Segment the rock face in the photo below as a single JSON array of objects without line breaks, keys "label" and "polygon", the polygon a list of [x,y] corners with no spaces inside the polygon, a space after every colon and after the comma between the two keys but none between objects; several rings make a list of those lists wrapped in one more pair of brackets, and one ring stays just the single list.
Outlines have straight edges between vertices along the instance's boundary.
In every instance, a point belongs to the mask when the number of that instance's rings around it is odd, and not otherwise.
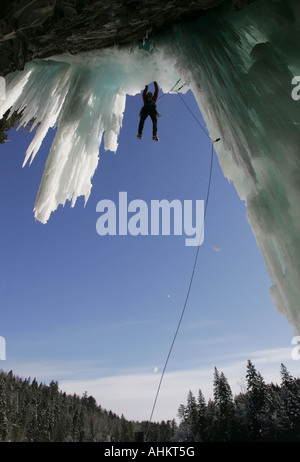
[{"label": "rock face", "polygon": [[[17,69],[22,69],[27,61],[36,58],[44,58],[67,51],[73,53],[127,43],[145,38],[157,31],[171,27],[174,23],[195,19],[206,12],[209,8],[214,8],[224,3],[224,0],[59,0],[10,0],[1,6],[0,17],[0,75],[5,75]],[[238,9],[255,0],[232,0],[233,6]]]}]

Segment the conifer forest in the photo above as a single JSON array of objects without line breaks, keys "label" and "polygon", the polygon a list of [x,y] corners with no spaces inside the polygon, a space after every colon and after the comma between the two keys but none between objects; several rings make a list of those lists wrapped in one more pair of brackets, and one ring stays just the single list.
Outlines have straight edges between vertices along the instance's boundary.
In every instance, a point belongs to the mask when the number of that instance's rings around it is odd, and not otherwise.
[{"label": "conifer forest", "polygon": [[263,378],[249,359],[244,388],[238,395],[233,396],[229,383],[223,372],[215,368],[213,375],[213,399],[206,401],[200,388],[196,397],[192,391],[188,391],[186,404],[180,404],[177,413],[178,421],[173,420],[154,422],[145,421],[141,422],[128,421],[123,415],[119,416],[102,408],[93,397],[86,393],[82,396],[69,395],[59,390],[58,382],[53,381],[48,385],[39,383],[34,379],[24,379],[14,375],[12,371],[8,372],[0,371],[0,442],[136,442],[137,435],[147,434],[147,442],[295,442],[300,441],[300,379],[292,377],[285,366],[281,364],[281,384],[266,384]]}]

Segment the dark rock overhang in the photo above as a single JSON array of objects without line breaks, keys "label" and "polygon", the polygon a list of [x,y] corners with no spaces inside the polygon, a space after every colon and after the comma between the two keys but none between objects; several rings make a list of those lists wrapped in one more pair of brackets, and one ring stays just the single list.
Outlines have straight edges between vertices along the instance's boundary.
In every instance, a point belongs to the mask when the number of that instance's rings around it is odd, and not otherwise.
[{"label": "dark rock overhang", "polygon": [[231,7],[238,9],[256,0],[155,0],[11,0],[0,7],[0,75],[4,75],[24,67],[25,63],[36,58],[45,58],[65,52],[75,53],[138,41],[168,28],[177,23],[193,20],[204,14],[208,10],[226,3]]}]

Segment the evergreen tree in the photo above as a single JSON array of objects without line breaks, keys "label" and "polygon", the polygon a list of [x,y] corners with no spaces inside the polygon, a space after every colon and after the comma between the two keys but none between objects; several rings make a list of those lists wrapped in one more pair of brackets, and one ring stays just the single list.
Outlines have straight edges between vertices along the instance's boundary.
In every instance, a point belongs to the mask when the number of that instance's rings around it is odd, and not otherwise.
[{"label": "evergreen tree", "polygon": [[159,442],[166,442],[171,441],[174,434],[174,426],[173,428],[174,423],[169,420],[166,423],[163,419],[160,424],[160,429]]},{"label": "evergreen tree", "polygon": [[206,432],[206,416],[207,408],[206,404],[205,399],[201,390],[199,389],[198,393],[197,412],[198,412],[197,419],[197,425],[199,437],[200,442],[201,441],[206,441],[207,437]]},{"label": "evergreen tree", "polygon": [[123,442],[129,442],[134,440],[134,432],[132,424],[126,420],[123,414],[121,416],[121,428],[120,441]]},{"label": "evergreen tree", "polygon": [[262,439],[262,435],[263,425],[265,419],[266,403],[266,386],[262,377],[260,373],[256,370],[254,366],[250,360],[248,360],[246,377],[247,381],[248,399],[247,405],[248,421],[250,437],[253,441],[258,441]]},{"label": "evergreen tree", "polygon": [[267,397],[266,402],[265,416],[263,428],[262,433],[262,439],[265,441],[279,441],[284,439],[284,434],[288,425],[288,418],[283,402],[280,389],[278,385],[271,384],[266,386],[267,393],[266,396]]},{"label": "evergreen tree", "polygon": [[198,411],[196,399],[190,389],[187,399],[186,414],[186,422],[188,426],[188,441],[198,441],[199,439],[198,422]]},{"label": "evergreen tree", "polygon": [[7,407],[6,402],[5,395],[3,391],[2,384],[0,384],[0,441],[6,441],[9,433],[9,422],[6,416],[6,409]]},{"label": "evergreen tree", "polygon": [[181,421],[185,421],[186,419],[186,406],[184,404],[180,404],[180,406],[179,406],[177,414],[179,418]]},{"label": "evergreen tree", "polygon": [[200,437],[198,425],[198,408],[196,400],[192,392],[190,390],[187,397],[187,405],[185,406],[182,404],[180,405],[178,410],[178,414],[177,414],[181,421],[179,432],[181,440],[190,442],[199,441]]},{"label": "evergreen tree", "polygon": [[206,413],[206,420],[205,429],[206,427],[207,440],[208,442],[212,442],[217,441],[218,437],[218,411],[217,406],[214,400],[210,399],[209,399],[207,404]]},{"label": "evergreen tree", "polygon": [[178,431],[178,435],[179,441],[189,441],[189,433],[188,418],[188,414],[186,406],[184,404],[180,404],[177,415],[180,419],[180,423]]},{"label": "evergreen tree", "polygon": [[283,406],[286,412],[287,419],[287,424],[289,431],[289,437],[299,439],[300,441],[300,388],[297,380],[292,377],[285,366],[282,363],[280,371],[282,380],[281,385],[281,395],[283,402]]},{"label": "evergreen tree", "polygon": [[248,403],[247,394],[243,393],[238,394],[240,395],[235,396],[234,401],[234,407],[235,411],[234,416],[234,427],[232,431],[233,433],[234,441],[238,442],[241,441],[246,442],[244,441],[249,441],[250,435],[249,436],[248,422],[247,409]]},{"label": "evergreen tree", "polygon": [[219,373],[215,367],[214,374],[214,398],[217,409],[217,426],[218,428],[216,434],[218,440],[223,441],[229,441],[231,437],[231,429],[233,425],[234,411],[234,405],[232,392],[229,384],[223,372]]}]

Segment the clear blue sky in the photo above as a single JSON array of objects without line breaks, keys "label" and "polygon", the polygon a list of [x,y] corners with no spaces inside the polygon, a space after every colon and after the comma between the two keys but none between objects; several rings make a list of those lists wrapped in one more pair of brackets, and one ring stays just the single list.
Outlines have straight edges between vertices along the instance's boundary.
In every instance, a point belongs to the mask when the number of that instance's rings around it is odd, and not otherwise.
[{"label": "clear blue sky", "polygon": [[[33,135],[22,130],[9,132],[9,142],[0,146],[1,229],[0,334],[6,341],[6,360],[0,363],[2,369],[47,383],[52,379],[58,381],[61,389],[81,395],[85,390],[94,396],[103,407],[131,419],[149,419],[159,379],[183,306],[195,257],[196,247],[185,247],[185,236],[99,236],[96,232],[96,204],[103,199],[111,199],[117,203],[119,191],[128,191],[128,200],[141,199],[150,204],[151,199],[205,199],[208,184],[211,145],[176,94],[159,99],[159,110],[163,115],[158,121],[159,144],[151,140],[151,121],[147,118],[142,142],[136,139],[141,94],[127,99],[117,154],[105,152],[101,145],[99,166],[94,176],[92,193],[85,208],[81,197],[74,208],[60,206],[45,226],[34,220],[33,207],[53,134],[49,134],[31,166],[21,167],[26,149]],[[293,332],[286,319],[277,313],[269,294],[271,282],[247,220],[245,206],[239,199],[233,185],[224,178],[215,154],[211,191],[205,226],[205,238],[200,250],[194,282],[184,318],[169,363],[153,419],[158,420],[176,417],[178,406],[185,401],[190,388],[196,395],[200,387],[207,399],[212,395],[213,370],[215,366],[227,376],[234,393],[240,391],[242,378],[246,372],[246,362],[250,358],[267,381],[279,379],[280,362],[284,362],[293,375],[297,375],[300,363],[291,359]],[[200,120],[201,116],[192,92],[182,96]]]}]

